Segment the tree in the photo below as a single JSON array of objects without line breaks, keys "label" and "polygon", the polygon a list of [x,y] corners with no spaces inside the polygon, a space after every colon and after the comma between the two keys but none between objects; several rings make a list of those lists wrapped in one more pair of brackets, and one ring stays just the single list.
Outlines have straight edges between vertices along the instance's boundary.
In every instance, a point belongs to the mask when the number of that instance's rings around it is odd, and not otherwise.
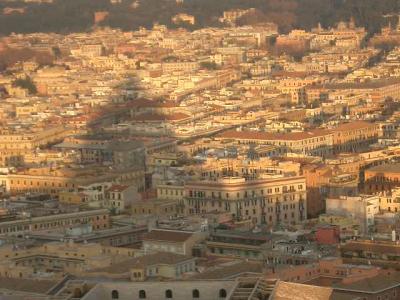
[{"label": "tree", "polygon": [[53,47],[52,48],[52,52],[55,58],[60,58],[62,53],[61,52],[60,48],[56,46],[55,46]]},{"label": "tree", "polygon": [[201,62],[200,64],[200,68],[210,70],[216,70],[218,67],[216,63],[214,62],[204,61],[206,62]]},{"label": "tree", "polygon": [[14,88],[15,87],[19,87],[28,90],[30,94],[35,94],[37,93],[37,89],[36,86],[32,80],[28,75],[27,77],[23,78],[16,79],[13,83]]},{"label": "tree", "polygon": [[[172,23],[171,18],[180,13],[192,14],[196,19],[196,24],[192,26],[184,26],[189,30],[213,26],[223,26],[218,20],[225,10],[255,8],[258,12],[251,18],[245,18],[239,22],[250,23],[260,21],[275,22],[283,32],[296,28],[310,29],[320,23],[325,27],[333,26],[340,21],[347,21],[353,16],[358,26],[365,26],[370,33],[377,33],[385,22],[383,15],[393,13],[397,13],[400,9],[400,2],[396,0],[248,0],[187,0],[180,4],[175,1],[155,0],[140,1],[140,5],[133,9],[131,5],[132,1],[124,1],[117,5],[112,5],[109,0],[76,0],[70,1],[56,0],[52,3],[44,3],[39,5],[34,3],[23,3],[26,8],[25,14],[0,15],[0,34],[8,35],[13,32],[19,33],[42,32],[52,32],[65,33],[90,30],[93,25],[93,14],[97,11],[109,11],[109,16],[102,24],[106,26],[116,27],[126,30],[134,30],[140,27],[151,28],[155,22],[172,27],[177,27]],[[0,11],[10,4],[5,1],[0,2]],[[23,5],[16,2],[13,6]]]},{"label": "tree", "polygon": [[46,52],[35,51],[29,48],[15,49],[9,48],[1,52],[0,59],[0,71],[4,70],[18,62],[22,62],[31,60],[35,60],[38,64],[43,65],[51,65],[53,61],[54,57]]}]

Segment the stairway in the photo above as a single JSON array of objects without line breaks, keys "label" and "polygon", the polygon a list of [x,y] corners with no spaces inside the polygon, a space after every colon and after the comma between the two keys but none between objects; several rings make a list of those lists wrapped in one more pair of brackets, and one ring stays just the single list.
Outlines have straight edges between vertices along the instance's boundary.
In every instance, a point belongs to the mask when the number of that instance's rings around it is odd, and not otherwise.
[{"label": "stairway", "polygon": [[267,279],[260,277],[241,277],[237,278],[237,282],[234,288],[228,296],[227,299],[232,300],[270,300],[270,296],[273,292],[274,288],[275,288],[276,280]]},{"label": "stairway", "polygon": [[248,298],[251,300],[268,300],[270,299],[276,284],[276,280],[272,279],[259,278],[259,279],[250,297]]}]

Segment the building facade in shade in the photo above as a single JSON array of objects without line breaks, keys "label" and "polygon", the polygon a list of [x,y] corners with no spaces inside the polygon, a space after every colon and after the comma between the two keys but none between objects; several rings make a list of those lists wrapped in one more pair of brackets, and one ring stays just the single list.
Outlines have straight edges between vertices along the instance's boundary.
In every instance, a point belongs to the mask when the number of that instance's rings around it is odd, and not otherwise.
[{"label": "building facade in shade", "polygon": [[325,208],[326,187],[329,183],[329,181],[332,176],[332,170],[324,165],[310,164],[303,167],[303,175],[306,179],[307,191],[307,212],[309,217],[315,217],[319,215]]},{"label": "building facade in shade", "polygon": [[0,131],[0,166],[18,166],[23,165],[25,155],[29,155],[38,148],[60,141],[72,132],[63,126],[54,126],[56,127],[44,128],[39,128],[35,130],[24,129],[23,131]]},{"label": "building facade in shade", "polygon": [[54,148],[58,149],[64,152],[69,151],[75,151],[79,153],[80,162],[85,164],[88,163],[112,163],[116,166],[133,167],[133,166],[142,167],[145,159],[145,150],[143,144],[139,142],[127,142],[111,140],[109,137],[95,136],[81,136],[77,137],[68,137],[61,143],[54,146]]},{"label": "building facade in shade", "polygon": [[52,242],[36,247],[32,247],[19,249],[10,245],[0,249],[0,255],[2,262],[0,269],[0,280],[7,278],[33,278],[34,274],[41,273],[51,272],[53,278],[59,280],[64,277],[66,273],[77,275],[81,275],[92,270],[109,267],[124,261],[129,261],[134,257],[142,255],[142,251],[129,248],[124,248],[108,246],[103,246],[96,243],[90,243],[76,244],[71,240],[61,242]]},{"label": "building facade in shade", "polygon": [[400,163],[390,164],[384,164],[372,167],[364,171],[364,193],[378,193],[382,192],[389,191],[399,186],[400,186]]},{"label": "building facade in shade", "polygon": [[102,229],[106,229],[110,227],[109,211],[105,209],[99,209],[97,210],[91,210],[71,213],[43,216],[4,222],[0,222],[0,235],[18,235],[31,232],[55,229],[58,228],[63,228],[73,226],[79,224],[90,224],[94,230]]},{"label": "building facade in shade", "polygon": [[93,228],[91,224],[78,225],[67,228],[57,228],[49,230],[33,232],[29,234],[29,239],[42,243],[56,242],[61,240],[68,241],[74,241],[74,243],[97,243],[103,246],[121,247],[125,246],[141,244],[142,236],[149,231],[146,226],[123,226],[104,229],[93,231]]},{"label": "building facade in shade", "polygon": [[304,177],[276,177],[247,181],[243,178],[233,177],[226,177],[216,181],[202,181],[187,183],[185,186],[185,205],[186,213],[190,215],[213,212],[230,212],[233,218],[239,221],[250,220],[255,224],[266,224],[270,226],[274,226],[280,224],[295,225],[305,220],[307,215],[306,194],[306,185]]},{"label": "building facade in shade", "polygon": [[380,134],[380,130],[378,124],[361,121],[353,121],[355,122],[345,123],[340,125],[333,129],[332,128],[333,138],[334,153],[347,152],[358,152],[361,150],[366,149],[369,144],[376,142]]},{"label": "building facade in shade", "polygon": [[57,168],[39,167],[8,174],[0,175],[0,184],[6,188],[6,190],[12,194],[18,194],[30,192],[33,193],[45,193],[53,195],[57,195],[59,191],[72,190],[78,189],[78,187],[100,182],[117,182],[121,184],[132,184],[137,186],[139,191],[144,188],[144,170],[134,168],[122,170],[115,170],[103,167],[72,168],[64,167]]}]

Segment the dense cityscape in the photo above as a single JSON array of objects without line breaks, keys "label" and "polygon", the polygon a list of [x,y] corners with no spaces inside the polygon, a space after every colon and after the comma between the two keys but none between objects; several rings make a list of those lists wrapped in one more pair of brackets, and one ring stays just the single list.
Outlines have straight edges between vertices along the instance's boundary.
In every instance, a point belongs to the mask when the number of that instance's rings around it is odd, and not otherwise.
[{"label": "dense cityscape", "polygon": [[[144,1],[106,0],[99,11],[92,0],[85,0],[94,11],[82,10],[82,17],[90,15],[90,28],[67,27],[37,31],[36,26],[47,26],[44,20],[20,29],[12,22],[55,6],[60,7],[65,0],[1,0],[0,6],[0,195],[0,299],[23,300],[173,299],[178,300],[400,300],[400,5],[388,8],[392,0],[381,1],[387,9],[362,7],[359,0],[331,1],[342,13],[348,5],[354,5],[348,16],[332,24],[313,21],[324,17],[322,12],[311,17],[310,28],[298,24],[306,0],[266,0],[270,13],[263,11],[259,1],[234,1],[231,8],[224,0],[218,9],[228,7],[215,19],[201,14],[195,0],[158,0],[161,7],[178,7],[166,22],[150,19],[141,24]],[[132,9],[125,16],[140,11],[136,30],[115,25],[122,8]]]}]

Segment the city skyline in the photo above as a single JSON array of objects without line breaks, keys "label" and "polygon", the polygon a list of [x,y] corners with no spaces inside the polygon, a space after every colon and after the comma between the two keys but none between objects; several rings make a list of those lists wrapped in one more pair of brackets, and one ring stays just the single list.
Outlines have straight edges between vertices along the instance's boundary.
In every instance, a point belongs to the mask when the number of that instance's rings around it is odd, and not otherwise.
[{"label": "city skyline", "polygon": [[0,8],[0,299],[92,300],[96,299],[311,300],[400,300],[400,2],[395,0],[217,0],[2,0]]}]

